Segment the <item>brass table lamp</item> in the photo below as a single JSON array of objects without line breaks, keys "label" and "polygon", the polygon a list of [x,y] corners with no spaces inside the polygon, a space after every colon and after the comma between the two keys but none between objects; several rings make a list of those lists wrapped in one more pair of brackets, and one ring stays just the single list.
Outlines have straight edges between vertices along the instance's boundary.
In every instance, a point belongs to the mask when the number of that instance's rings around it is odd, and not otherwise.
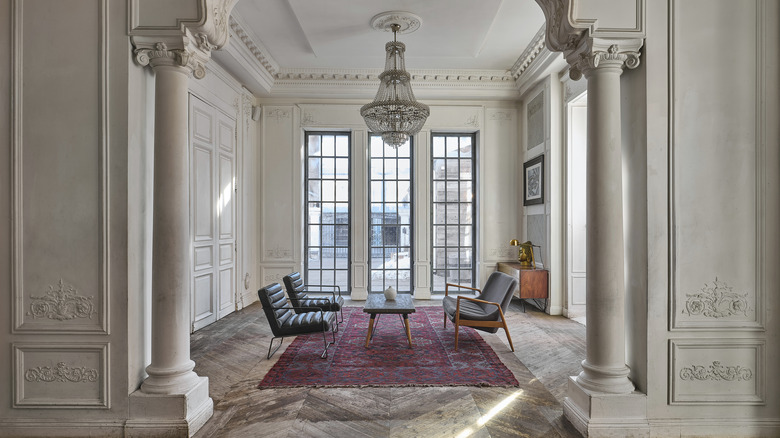
[{"label": "brass table lamp", "polygon": [[528,241],[521,243],[516,239],[513,239],[508,243],[512,246],[519,246],[518,255],[518,260],[522,268],[535,268],[535,263],[532,243]]}]

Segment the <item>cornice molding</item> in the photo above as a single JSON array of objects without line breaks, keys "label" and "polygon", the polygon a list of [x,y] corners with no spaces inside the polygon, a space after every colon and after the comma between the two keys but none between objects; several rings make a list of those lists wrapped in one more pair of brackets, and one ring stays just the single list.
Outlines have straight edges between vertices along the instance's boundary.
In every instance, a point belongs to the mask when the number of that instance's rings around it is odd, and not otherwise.
[{"label": "cornice molding", "polygon": [[270,54],[268,50],[265,46],[246,30],[247,26],[238,18],[231,16],[229,22],[230,28],[245,47],[265,69],[271,77],[275,76],[279,70],[278,64]]},{"label": "cornice molding", "polygon": [[545,49],[546,41],[546,25],[542,25],[533,38],[531,42],[517,60],[510,70],[513,79],[518,80],[523,73],[532,65],[539,55]]}]

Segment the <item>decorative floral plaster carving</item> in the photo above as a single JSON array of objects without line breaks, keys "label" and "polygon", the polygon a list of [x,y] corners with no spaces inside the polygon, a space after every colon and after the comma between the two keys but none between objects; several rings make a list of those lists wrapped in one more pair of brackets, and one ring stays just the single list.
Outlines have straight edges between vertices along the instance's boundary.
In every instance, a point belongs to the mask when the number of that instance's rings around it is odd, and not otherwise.
[{"label": "decorative floral plaster carving", "polygon": [[79,318],[92,318],[92,315],[96,312],[92,303],[93,297],[80,296],[74,286],[70,285],[66,285],[61,278],[56,291],[53,286],[49,285],[49,290],[46,295],[37,297],[31,295],[30,311],[26,314],[34,318],[47,318],[61,321]]},{"label": "decorative floral plaster carving", "polygon": [[307,126],[318,125],[319,123],[310,112],[306,111],[303,115],[301,122],[301,126]]},{"label": "decorative floral plaster carving", "polygon": [[499,111],[491,114],[490,118],[491,120],[502,121],[506,121],[511,120],[511,113],[507,112]]},{"label": "decorative floral plaster carving", "polygon": [[275,248],[266,250],[266,254],[269,258],[282,259],[290,258],[292,255],[292,250],[286,249],[276,246]]},{"label": "decorative floral plaster carving", "polygon": [[277,282],[281,281],[282,277],[282,275],[280,274],[267,274],[265,277],[265,281],[268,282]]},{"label": "decorative floral plaster carving", "polygon": [[472,126],[478,128],[479,126],[479,120],[477,115],[474,115],[470,117],[464,122],[464,125],[468,126]]},{"label": "decorative floral plaster carving", "polygon": [[75,383],[94,382],[98,379],[98,374],[97,370],[84,367],[69,367],[63,362],[59,362],[54,368],[50,367],[37,367],[26,369],[24,376],[28,382],[73,382]]},{"label": "decorative floral plaster carving", "polygon": [[729,317],[739,315],[747,315],[748,306],[747,297],[747,293],[741,294],[733,292],[733,288],[726,283],[718,280],[716,276],[712,286],[706,284],[698,293],[688,294],[685,306],[682,312],[690,316],[698,315],[702,315],[706,317],[715,318]]},{"label": "decorative floral plaster carving", "polygon": [[267,115],[269,118],[273,118],[277,123],[281,121],[282,119],[286,119],[290,117],[290,115],[289,111],[286,111],[279,108],[272,109],[274,110],[269,111]]},{"label": "decorative floral plaster carving", "polygon": [[720,361],[713,361],[712,365],[707,366],[697,365],[693,365],[680,369],[680,378],[683,380],[697,380],[704,381],[709,380],[722,381],[747,381],[752,379],[754,374],[752,370],[748,368],[744,368],[740,366],[722,366]]}]

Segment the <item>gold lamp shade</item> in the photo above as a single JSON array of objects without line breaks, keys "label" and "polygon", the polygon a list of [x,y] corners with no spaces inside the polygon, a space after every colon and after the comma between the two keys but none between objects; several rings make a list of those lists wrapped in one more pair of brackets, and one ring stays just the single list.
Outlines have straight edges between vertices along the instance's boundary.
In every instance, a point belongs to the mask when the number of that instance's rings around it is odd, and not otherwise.
[{"label": "gold lamp shade", "polygon": [[518,261],[522,268],[535,268],[535,263],[533,249],[533,244],[529,241],[521,243],[516,239],[513,239],[508,243],[512,246],[519,246],[518,257]]}]

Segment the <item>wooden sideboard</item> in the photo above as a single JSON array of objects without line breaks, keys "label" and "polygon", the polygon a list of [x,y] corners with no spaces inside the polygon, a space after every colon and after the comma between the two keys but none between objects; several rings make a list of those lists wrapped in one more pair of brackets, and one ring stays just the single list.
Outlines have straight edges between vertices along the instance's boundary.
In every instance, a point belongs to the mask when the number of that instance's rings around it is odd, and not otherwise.
[{"label": "wooden sideboard", "polygon": [[[522,268],[519,262],[499,262],[497,265],[497,270],[512,276],[518,279],[518,286],[513,295],[522,300],[523,306],[523,311],[525,311],[525,300],[533,300],[534,304],[543,311],[546,311],[547,302],[549,295],[549,271],[546,269],[540,269]],[[544,300],[544,304],[540,305],[538,300]]]}]

